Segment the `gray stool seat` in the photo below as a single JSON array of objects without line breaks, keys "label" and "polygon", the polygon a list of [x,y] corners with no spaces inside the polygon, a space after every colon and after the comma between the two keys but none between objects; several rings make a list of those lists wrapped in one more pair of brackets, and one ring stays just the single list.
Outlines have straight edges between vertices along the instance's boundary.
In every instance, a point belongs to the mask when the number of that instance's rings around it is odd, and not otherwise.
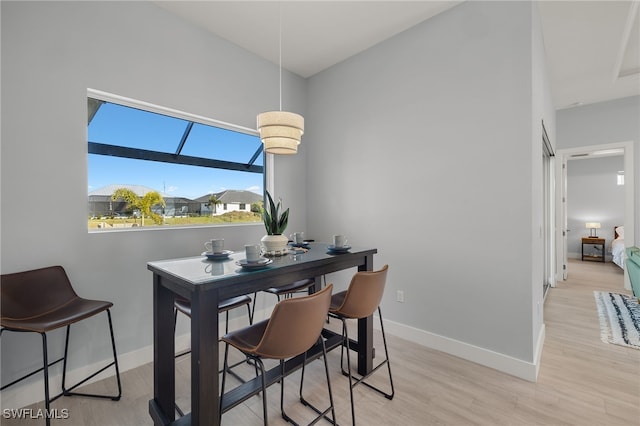
[{"label": "gray stool seat", "polygon": [[[276,295],[278,302],[281,300],[281,296],[284,296],[284,299],[290,298],[294,294],[308,289],[315,284],[315,279],[311,278],[300,280],[281,286],[268,288],[262,291],[271,294]],[[253,304],[251,310],[251,316],[253,317],[255,314],[255,308],[257,295],[257,291],[254,296]]]},{"label": "gray stool seat", "polygon": [[[242,295],[240,296],[234,297],[221,301],[218,305],[218,312],[223,313],[236,308],[246,305],[250,304],[252,300],[248,295]],[[174,304],[177,310],[190,317],[191,317],[191,305],[189,301],[185,299],[176,299]]]},{"label": "gray stool seat", "polygon": [[296,281],[292,283],[282,286],[269,288],[263,291],[268,293],[280,296],[284,294],[288,294],[306,290],[315,284],[315,280],[311,278],[305,279]]}]

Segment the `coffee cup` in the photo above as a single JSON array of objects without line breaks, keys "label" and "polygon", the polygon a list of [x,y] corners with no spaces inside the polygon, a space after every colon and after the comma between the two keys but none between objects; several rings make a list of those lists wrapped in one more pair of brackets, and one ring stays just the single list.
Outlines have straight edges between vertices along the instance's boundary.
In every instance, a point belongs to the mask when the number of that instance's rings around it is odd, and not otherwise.
[{"label": "coffee cup", "polygon": [[224,248],[224,239],[211,239],[211,240],[204,243],[206,249],[210,252],[218,254],[218,253],[222,253]]},{"label": "coffee cup", "polygon": [[304,232],[296,232],[291,235],[291,238],[295,245],[296,244],[303,244],[304,242]]},{"label": "coffee cup", "polygon": [[342,247],[346,245],[347,241],[346,237],[343,235],[334,235],[333,238],[333,243],[334,247],[338,248]]},{"label": "coffee cup", "polygon": [[246,258],[247,262],[251,262],[250,263],[259,261],[259,260],[261,256],[261,246],[257,244],[247,244],[249,245],[245,245],[245,250]]}]

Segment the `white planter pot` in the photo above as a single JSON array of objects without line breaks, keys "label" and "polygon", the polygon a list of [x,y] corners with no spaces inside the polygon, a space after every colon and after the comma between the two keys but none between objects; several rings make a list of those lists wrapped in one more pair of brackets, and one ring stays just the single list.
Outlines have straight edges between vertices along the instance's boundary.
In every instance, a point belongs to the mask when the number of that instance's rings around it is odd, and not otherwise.
[{"label": "white planter pot", "polygon": [[266,253],[275,252],[281,252],[287,250],[288,238],[285,236],[280,234],[278,235],[265,235],[261,240],[262,245]]}]

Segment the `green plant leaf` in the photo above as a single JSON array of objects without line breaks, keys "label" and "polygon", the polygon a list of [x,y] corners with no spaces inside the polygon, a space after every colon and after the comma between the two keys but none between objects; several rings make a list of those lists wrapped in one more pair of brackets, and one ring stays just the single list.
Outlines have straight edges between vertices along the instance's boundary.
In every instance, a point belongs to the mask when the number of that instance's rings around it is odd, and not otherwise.
[{"label": "green plant leaf", "polygon": [[271,218],[269,214],[266,210],[263,210],[262,215],[263,222],[265,226],[266,231],[268,235],[272,235],[271,228]]},{"label": "green plant leaf", "polygon": [[278,222],[278,228],[277,233],[280,234],[284,233],[288,223],[289,209],[288,207],[284,213],[283,213]]},{"label": "green plant leaf", "polygon": [[288,223],[289,208],[280,215],[280,210],[282,207],[282,202],[280,199],[276,205],[271,195],[268,191],[265,191],[266,197],[266,202],[262,212],[262,218],[268,235],[282,234],[286,228]]},{"label": "green plant leaf", "polygon": [[270,221],[276,221],[278,217],[278,213],[279,207],[277,209],[276,207],[272,197],[268,191],[266,191],[266,194],[268,198],[267,201],[268,206],[270,213]]}]

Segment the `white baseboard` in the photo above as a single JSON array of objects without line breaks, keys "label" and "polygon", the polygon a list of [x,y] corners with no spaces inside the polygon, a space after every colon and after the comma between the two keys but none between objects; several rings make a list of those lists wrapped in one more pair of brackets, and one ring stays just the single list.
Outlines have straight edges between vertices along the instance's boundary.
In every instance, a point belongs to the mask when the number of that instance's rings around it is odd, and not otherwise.
[{"label": "white baseboard", "polygon": [[[441,351],[478,364],[492,368],[529,381],[536,382],[545,335],[545,328],[543,323],[538,338],[536,350],[535,364],[492,351],[392,321],[384,320],[386,332],[390,334],[429,348]],[[44,393],[42,375],[38,374],[28,380],[24,384],[20,383],[3,391],[0,397],[0,409],[9,408],[19,408],[44,400]],[[118,355],[119,367],[121,373],[153,361],[153,345],[149,345],[140,349]],[[109,363],[112,358],[108,358],[103,361],[73,370],[68,372],[68,383],[73,384]],[[60,393],[62,378],[61,368],[54,367],[56,374],[50,373],[50,384],[51,396]],[[176,337],[176,353],[190,348],[190,334],[186,333]],[[91,383],[115,375],[114,368],[109,368],[86,383]],[[230,329],[246,326],[246,318],[230,319]],[[264,313],[257,310],[255,318],[262,318]],[[379,329],[379,320],[374,320],[374,327]],[[123,394],[127,393],[125,387]],[[220,327],[224,327],[223,321]]]},{"label": "white baseboard", "polygon": [[[423,346],[453,355],[466,360],[533,382],[537,381],[537,376],[544,338],[544,326],[538,337],[538,345],[535,363],[525,361],[503,354],[419,329],[384,319],[385,332]],[[375,320],[373,324],[379,325],[379,321]]]},{"label": "white baseboard", "polygon": [[535,379],[529,381],[536,382],[538,376],[541,363],[542,352],[544,347],[544,343],[546,336],[546,326],[543,322],[539,332],[535,350],[535,359],[534,363],[535,367]]},{"label": "white baseboard", "polygon": [[567,258],[573,259],[577,259],[580,260],[581,258],[581,253],[575,252],[567,252]]}]

